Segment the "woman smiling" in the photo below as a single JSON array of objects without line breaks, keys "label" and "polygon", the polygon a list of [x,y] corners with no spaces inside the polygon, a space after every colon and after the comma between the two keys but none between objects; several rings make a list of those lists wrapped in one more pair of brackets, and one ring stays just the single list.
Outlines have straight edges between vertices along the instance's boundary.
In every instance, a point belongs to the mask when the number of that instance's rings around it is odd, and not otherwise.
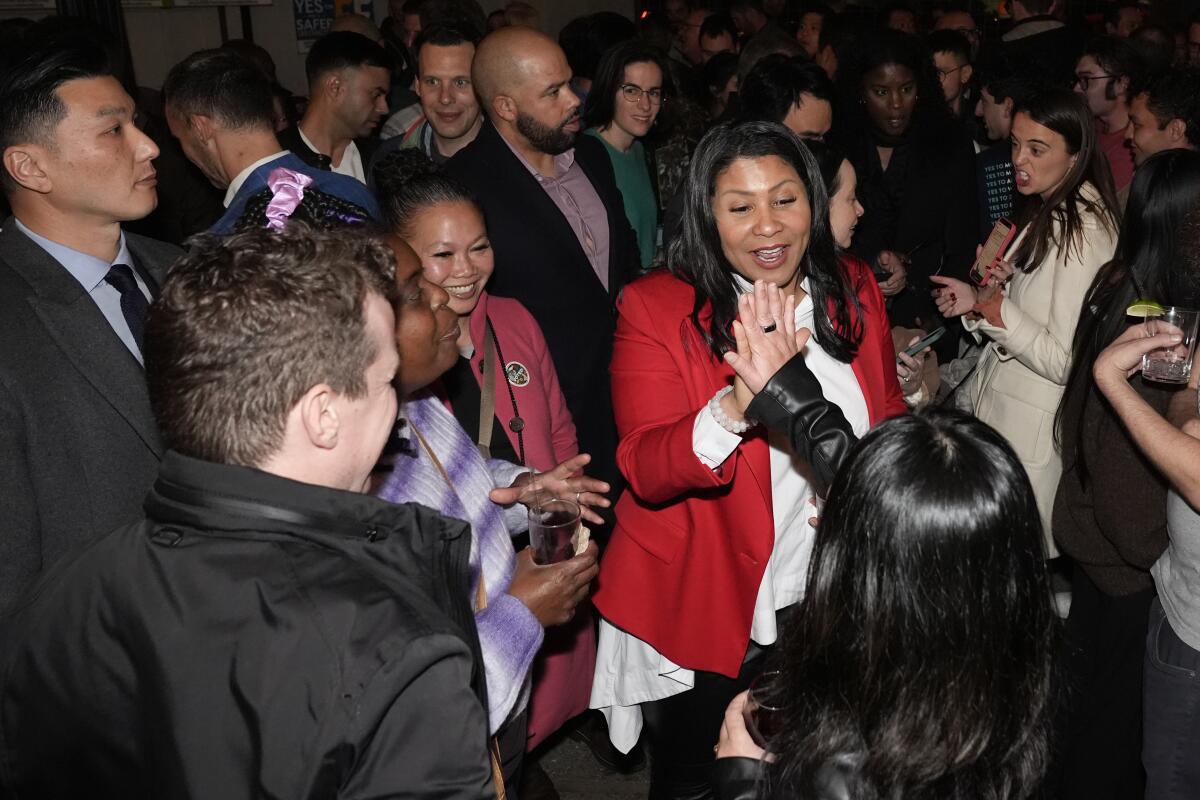
[{"label": "woman smiling", "polygon": [[[829,476],[829,464],[806,458],[805,431],[839,411],[858,436],[882,418],[904,412],[883,298],[869,271],[837,259],[828,219],[828,198],[815,160],[798,139],[780,124],[754,122],[715,127],[700,143],[689,170],[682,232],[669,253],[670,270],[653,273],[627,287],[621,297],[612,371],[614,404],[620,438],[617,460],[631,487],[618,502],[616,528],[605,557],[595,603],[603,617],[591,705],[606,710],[614,745],[628,751],[645,721],[652,751],[652,797],[705,797],[708,766],[726,704],[761,668],[761,656],[777,641],[778,617],[802,597],[818,499]],[[793,328],[813,331],[801,351],[817,392],[834,403],[791,426],[792,436],[769,433],[745,415],[756,390],[738,371],[747,337],[786,338]]]}]

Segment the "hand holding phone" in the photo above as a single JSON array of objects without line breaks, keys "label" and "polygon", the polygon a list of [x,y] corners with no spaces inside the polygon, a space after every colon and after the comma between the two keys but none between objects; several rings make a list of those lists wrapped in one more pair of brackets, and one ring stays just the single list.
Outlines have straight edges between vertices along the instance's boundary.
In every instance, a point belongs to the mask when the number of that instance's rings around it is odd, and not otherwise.
[{"label": "hand holding phone", "polygon": [[[928,347],[932,346],[944,336],[946,329],[944,326],[940,326],[901,352],[910,357],[914,357]],[[898,357],[896,362],[901,363]]]},{"label": "hand holding phone", "polygon": [[979,286],[987,286],[990,280],[990,270],[1002,259],[1016,235],[1016,226],[1010,220],[1002,218],[996,222],[991,233],[981,247],[970,272],[971,279]]}]

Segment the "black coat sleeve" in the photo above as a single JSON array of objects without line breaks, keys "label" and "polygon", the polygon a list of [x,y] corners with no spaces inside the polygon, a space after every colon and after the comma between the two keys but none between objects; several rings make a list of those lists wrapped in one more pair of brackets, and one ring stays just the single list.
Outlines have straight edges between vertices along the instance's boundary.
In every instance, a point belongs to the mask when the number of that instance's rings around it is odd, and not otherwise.
[{"label": "black coat sleeve", "polygon": [[857,440],[850,425],[839,407],[825,399],[819,382],[807,366],[801,354],[797,354],[775,374],[747,408],[746,416],[788,436],[795,452],[805,458],[812,467],[817,491],[822,497],[826,494],[840,465]]},{"label": "black coat sleeve", "polygon": [[[488,750],[487,715],[471,687],[471,657],[462,642],[444,635],[420,640],[407,648],[402,661],[428,661],[431,653],[441,651],[443,656],[423,667],[411,679],[395,680],[408,670],[402,664],[391,671],[393,680],[375,679],[370,694],[386,700],[389,693],[394,695],[373,727],[358,729],[354,743],[359,755],[351,775],[337,794],[343,800],[363,800],[379,798],[438,798],[442,800],[481,800],[495,796]],[[374,706],[373,700],[364,699],[363,706]]]}]

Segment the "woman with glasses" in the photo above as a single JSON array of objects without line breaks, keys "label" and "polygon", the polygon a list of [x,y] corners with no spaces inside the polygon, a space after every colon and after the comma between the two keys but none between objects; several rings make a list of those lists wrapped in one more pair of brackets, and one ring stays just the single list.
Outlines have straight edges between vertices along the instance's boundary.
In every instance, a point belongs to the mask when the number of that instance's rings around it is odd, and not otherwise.
[{"label": "woman with glasses", "polygon": [[583,115],[588,132],[603,143],[612,163],[617,185],[622,194],[626,215],[637,236],[642,268],[648,267],[654,259],[657,247],[658,205],[644,147],[639,140],[648,134],[656,122],[669,94],[669,71],[664,59],[656,50],[641,42],[632,40],[618,44],[606,52],[600,61],[592,88],[587,97]]}]

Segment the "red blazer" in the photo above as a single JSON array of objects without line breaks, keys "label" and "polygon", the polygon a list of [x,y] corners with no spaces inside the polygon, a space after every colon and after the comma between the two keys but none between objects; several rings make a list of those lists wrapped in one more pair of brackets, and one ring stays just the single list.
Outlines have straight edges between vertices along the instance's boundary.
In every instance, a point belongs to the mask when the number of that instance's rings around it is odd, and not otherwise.
[{"label": "red blazer", "polygon": [[[611,623],[644,641],[681,667],[736,676],[746,653],[756,596],[774,541],[769,450],[763,430],[754,430],[718,470],[709,469],[693,454],[693,420],[719,388],[732,383],[733,369],[714,357],[690,321],[695,294],[691,286],[665,272],[657,272],[626,286],[621,299],[611,372],[619,444],[617,460],[630,485],[616,506],[616,527],[602,562],[594,604]],[[906,411],[897,378],[895,357],[884,302],[875,280],[861,262],[844,261],[864,311],[864,337],[852,366],[864,393],[871,424]]]},{"label": "red blazer", "polygon": [[511,387],[521,416],[525,423],[523,431],[527,465],[541,471],[548,470],[579,452],[575,426],[560,387],[558,378],[541,329],[527,310],[516,300],[492,296],[483,291],[470,319],[471,336],[476,348],[471,360],[472,373],[481,385],[483,378],[480,366],[486,351],[485,318],[490,317],[508,373],[497,371],[495,378],[496,415],[515,451],[518,447],[517,435],[508,427],[515,414],[506,383]]}]

